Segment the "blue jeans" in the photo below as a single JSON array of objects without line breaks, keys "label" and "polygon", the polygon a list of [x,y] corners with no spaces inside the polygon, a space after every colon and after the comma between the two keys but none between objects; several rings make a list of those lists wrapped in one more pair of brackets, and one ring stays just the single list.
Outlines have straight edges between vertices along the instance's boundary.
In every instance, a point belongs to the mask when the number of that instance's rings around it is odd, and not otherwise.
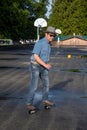
[{"label": "blue jeans", "polygon": [[42,99],[44,100],[48,100],[49,85],[49,81],[48,70],[42,66],[38,64],[32,64],[31,62],[30,67],[31,75],[31,79],[30,83],[29,90],[27,97],[27,105],[32,104],[33,104],[33,103],[34,98],[35,94],[36,89],[37,91],[39,76],[42,81]]}]

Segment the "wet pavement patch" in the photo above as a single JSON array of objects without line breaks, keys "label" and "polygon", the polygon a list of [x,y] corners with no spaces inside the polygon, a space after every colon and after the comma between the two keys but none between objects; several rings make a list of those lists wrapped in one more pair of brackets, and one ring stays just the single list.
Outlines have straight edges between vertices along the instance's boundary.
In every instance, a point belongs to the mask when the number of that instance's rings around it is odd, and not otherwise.
[{"label": "wet pavement patch", "polygon": [[12,60],[18,60],[18,58],[0,58],[0,60],[9,60],[7,61]]},{"label": "wet pavement patch", "polygon": [[1,66],[0,69],[10,69],[15,67],[4,66]]},{"label": "wet pavement patch", "polygon": [[10,97],[4,96],[0,96],[0,100],[4,100],[17,99],[24,99],[21,97]]},{"label": "wet pavement patch", "polygon": [[0,69],[27,69],[27,67],[14,67],[10,66],[12,67],[8,66],[1,66]]}]

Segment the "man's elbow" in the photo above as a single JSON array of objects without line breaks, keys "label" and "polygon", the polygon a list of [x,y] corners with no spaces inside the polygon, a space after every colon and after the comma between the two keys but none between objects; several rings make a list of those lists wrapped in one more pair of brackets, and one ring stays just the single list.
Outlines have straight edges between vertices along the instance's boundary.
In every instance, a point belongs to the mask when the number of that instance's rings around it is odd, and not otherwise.
[{"label": "man's elbow", "polygon": [[34,54],[34,59],[36,60],[39,56],[36,54]]}]

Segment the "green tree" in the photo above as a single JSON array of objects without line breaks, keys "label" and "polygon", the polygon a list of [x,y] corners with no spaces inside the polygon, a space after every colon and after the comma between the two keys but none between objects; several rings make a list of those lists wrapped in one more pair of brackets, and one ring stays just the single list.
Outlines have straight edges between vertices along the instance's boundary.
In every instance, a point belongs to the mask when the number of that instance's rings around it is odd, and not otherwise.
[{"label": "green tree", "polygon": [[56,0],[53,6],[52,7],[52,12],[49,19],[48,24],[50,24],[56,27],[56,28],[60,28],[61,29],[63,34],[66,35],[72,35],[74,33],[83,35],[87,35],[87,30],[86,32],[87,26],[87,1],[85,0]]},{"label": "green tree", "polygon": [[39,0],[39,2],[38,2],[34,0],[33,1],[31,0],[1,0],[0,3],[0,38],[10,38],[14,40],[19,40],[20,38],[25,39],[36,38],[36,28],[34,26],[34,22],[38,17],[42,17],[45,18],[45,14],[47,10],[46,6],[48,1],[49,0],[43,1],[45,0]]},{"label": "green tree", "polygon": [[[16,1],[8,0],[2,0],[1,2],[0,0],[1,5],[0,3],[0,34],[7,38],[12,38],[14,40],[15,38],[15,40],[19,38],[19,36],[20,38],[23,32],[22,30],[24,30],[27,23],[27,19],[29,16],[29,11],[22,9],[22,7],[20,7],[20,3],[19,3],[15,0]],[[21,0],[20,1],[21,3]]]}]

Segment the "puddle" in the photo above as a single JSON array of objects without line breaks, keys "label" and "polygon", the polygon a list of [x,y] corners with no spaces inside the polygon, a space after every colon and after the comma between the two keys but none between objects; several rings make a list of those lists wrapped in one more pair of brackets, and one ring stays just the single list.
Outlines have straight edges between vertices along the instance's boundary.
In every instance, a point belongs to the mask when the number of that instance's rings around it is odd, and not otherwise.
[{"label": "puddle", "polygon": [[4,100],[17,99],[24,99],[21,97],[12,97],[0,96],[0,100]]},{"label": "puddle", "polygon": [[15,67],[5,66],[1,66],[0,69],[27,69],[27,67]]},{"label": "puddle", "polygon": [[7,61],[12,60],[18,60],[18,58],[0,58],[0,60],[9,60]]}]

